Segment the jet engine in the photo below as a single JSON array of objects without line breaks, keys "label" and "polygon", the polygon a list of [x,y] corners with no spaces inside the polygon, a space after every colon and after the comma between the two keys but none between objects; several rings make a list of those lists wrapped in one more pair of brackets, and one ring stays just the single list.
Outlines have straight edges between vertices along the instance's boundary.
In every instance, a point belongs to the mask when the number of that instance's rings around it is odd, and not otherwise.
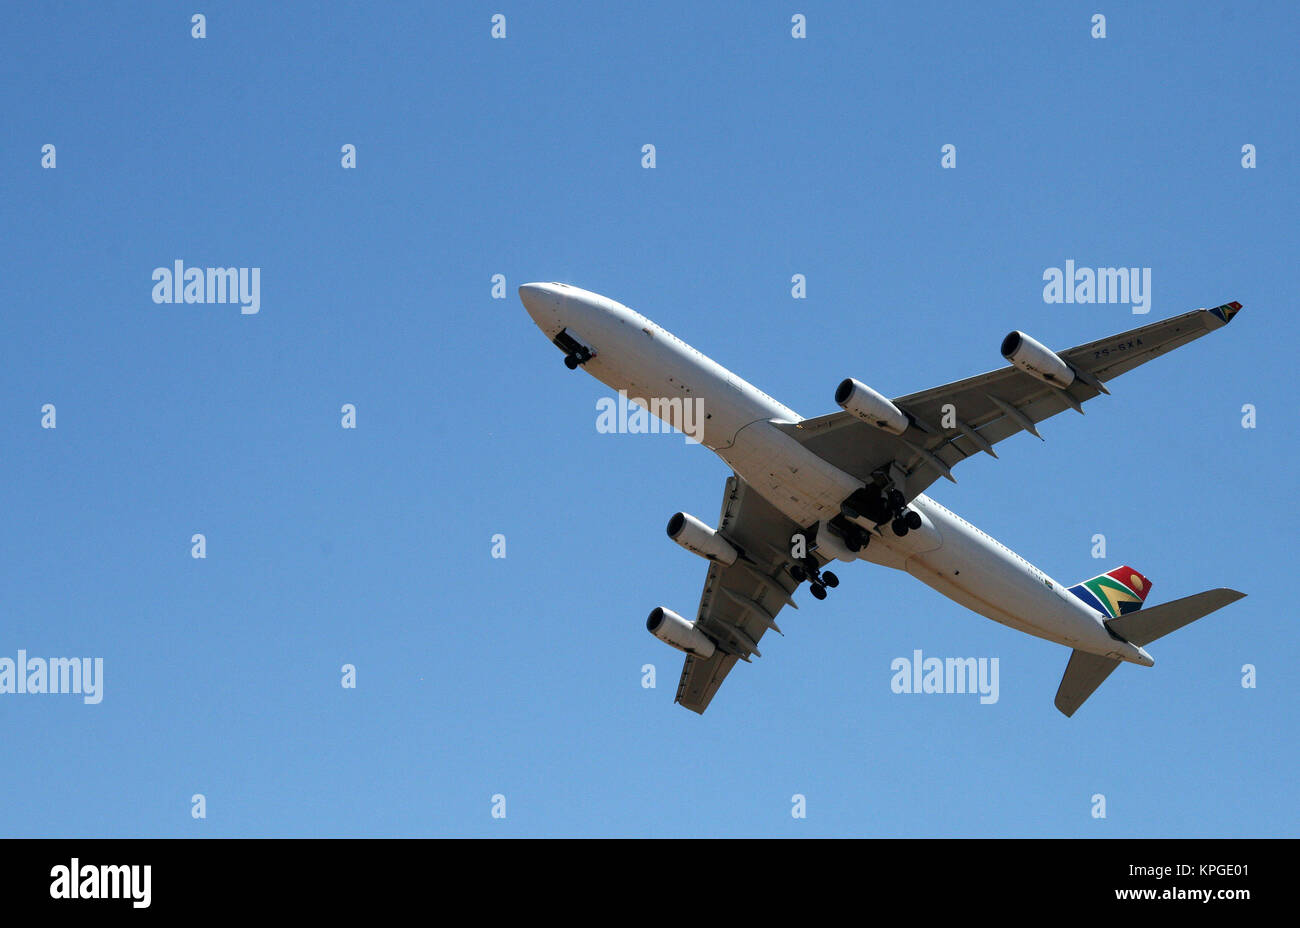
[{"label": "jet engine", "polygon": [[900,435],[905,432],[911,423],[909,417],[889,400],[871,388],[855,379],[849,378],[841,382],[835,392],[835,402],[848,412],[876,427],[895,435]]},{"label": "jet engine", "polygon": [[715,650],[714,642],[690,622],[671,610],[663,607],[656,607],[649,615],[647,621],[647,629],[657,638],[675,648],[703,659],[711,658]]},{"label": "jet engine", "polygon": [[1075,380],[1075,373],[1071,367],[1055,353],[1037,341],[1021,332],[1013,331],[1005,337],[1001,345],[1001,352],[1004,358],[1020,369],[1043,382],[1060,389],[1068,388]]},{"label": "jet engine", "polygon": [[667,534],[674,541],[687,550],[711,561],[716,561],[728,566],[734,564],[738,555],[738,551],[712,528],[694,516],[683,512],[678,512],[671,517],[667,526]]}]

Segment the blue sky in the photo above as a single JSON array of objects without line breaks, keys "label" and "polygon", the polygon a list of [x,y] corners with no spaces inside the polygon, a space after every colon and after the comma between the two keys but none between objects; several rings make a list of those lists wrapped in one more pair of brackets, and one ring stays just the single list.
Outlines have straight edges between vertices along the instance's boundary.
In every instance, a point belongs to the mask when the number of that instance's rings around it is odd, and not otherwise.
[{"label": "blue sky", "polygon": [[[1235,836],[1296,835],[1295,461],[1297,8],[1284,4],[728,4],[306,4],[120,2],[3,7],[0,221],[5,232],[0,503],[0,654],[103,657],[104,701],[91,707],[73,695],[0,695],[0,834],[15,836],[618,835]],[[662,526],[678,508],[715,520],[727,466],[676,435],[599,435],[594,420],[604,385],[566,369],[517,303],[516,285],[563,280],[624,301],[808,417],[828,412],[843,376],[898,396],[1000,366],[999,340],[1015,327],[1058,349],[1232,298],[1246,306],[1233,325],[1123,377],[1081,417],[1069,413],[963,467],[932,495],[1064,582],[1129,563],[1152,579],[1155,603],[1223,585],[1248,592],[1247,599],[1152,646],[1156,668],[1122,667],[1071,720],[1051,705],[1068,652],[981,619],[904,575],[862,563],[841,570],[842,588],[818,604],[804,590],[754,665],[738,667],[703,718],[672,704],[681,656],[645,633],[644,615],[660,603],[693,615],[706,566],[667,540]],[[261,268],[261,310],[152,302],[152,271],[173,263]],[[1000,698],[893,695],[889,662],[912,654],[1000,659]],[[1152,307],[1044,304],[1042,272],[1065,263],[1152,268]],[[807,14],[807,39],[790,37],[791,13]],[[190,12],[207,15],[207,38],[191,38]],[[807,300],[790,298],[794,273],[807,275]],[[189,556],[193,533],[207,536],[207,559]],[[1107,38],[1090,38],[1093,13],[1107,15]],[[342,404],[356,405],[357,429],[340,428]],[[507,38],[489,37],[494,12],[506,15]],[[356,145],[357,169],[340,167],[342,145]],[[940,168],[942,145],[956,145],[957,168]],[[41,429],[43,405],[56,405],[57,429]],[[492,299],[492,275],[506,276],[508,298]],[[1240,686],[1245,663],[1257,666],[1258,688]],[[56,145],[57,168],[40,168],[44,144]],[[1242,168],[1242,145],[1255,145],[1259,167]],[[645,663],[656,665],[658,688],[640,686]],[[1106,535],[1107,557],[1091,557],[1093,534]],[[807,818],[792,818],[792,795],[806,796]]]}]

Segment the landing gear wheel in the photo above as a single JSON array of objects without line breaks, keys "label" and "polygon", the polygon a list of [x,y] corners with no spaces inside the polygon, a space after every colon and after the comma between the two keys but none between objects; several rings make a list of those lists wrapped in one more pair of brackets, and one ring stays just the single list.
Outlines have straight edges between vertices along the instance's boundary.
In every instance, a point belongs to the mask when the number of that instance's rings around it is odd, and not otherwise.
[{"label": "landing gear wheel", "polygon": [[897,537],[904,537],[908,532],[909,528],[907,519],[902,517],[894,519],[891,525],[892,530]]},{"label": "landing gear wheel", "polygon": [[795,564],[790,567],[790,575],[798,582],[802,582],[806,579],[807,575],[806,571],[801,565]]},{"label": "landing gear wheel", "polygon": [[921,528],[923,523],[921,516],[915,510],[907,512],[906,517],[905,516],[908,527],[913,530],[917,530]]},{"label": "landing gear wheel", "polygon": [[824,600],[827,596],[827,592],[825,587],[819,584],[815,584],[810,587],[812,595],[819,600]]},{"label": "landing gear wheel", "polygon": [[831,588],[836,588],[839,584],[839,580],[836,574],[830,571],[823,571],[821,575],[824,586]]},{"label": "landing gear wheel", "polygon": [[906,499],[901,491],[896,488],[889,490],[887,497],[890,508],[896,511],[901,510],[906,504]]},{"label": "landing gear wheel", "polygon": [[570,370],[574,370],[579,366],[579,361],[576,355],[571,354],[564,357],[564,365]]},{"label": "landing gear wheel", "polygon": [[889,515],[889,505],[884,495],[878,488],[872,487],[869,492],[869,504],[864,507],[863,512],[873,523],[878,524],[888,520]]},{"label": "landing gear wheel", "polygon": [[856,533],[849,533],[844,536],[844,544],[848,551],[855,554],[861,551],[862,545]]}]

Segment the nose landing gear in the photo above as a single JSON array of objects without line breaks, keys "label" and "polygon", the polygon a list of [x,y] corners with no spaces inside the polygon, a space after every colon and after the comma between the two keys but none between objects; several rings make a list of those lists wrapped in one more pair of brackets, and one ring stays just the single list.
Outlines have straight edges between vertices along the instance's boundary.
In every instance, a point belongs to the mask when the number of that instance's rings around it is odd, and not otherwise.
[{"label": "nose landing gear", "polygon": [[586,347],[580,347],[565,356],[564,361],[566,367],[570,370],[574,370],[579,366],[585,363],[592,358],[592,354]]},{"label": "nose landing gear", "polygon": [[564,363],[568,369],[573,370],[590,360],[596,353],[569,333],[567,329],[563,329],[552,339],[553,343],[565,353]]}]

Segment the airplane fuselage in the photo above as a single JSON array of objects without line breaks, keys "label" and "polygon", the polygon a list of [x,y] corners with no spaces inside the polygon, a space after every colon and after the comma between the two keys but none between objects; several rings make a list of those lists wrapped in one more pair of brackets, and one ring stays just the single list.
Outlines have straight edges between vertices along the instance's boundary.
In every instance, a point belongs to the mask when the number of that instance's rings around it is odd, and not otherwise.
[{"label": "airplane fuselage", "polygon": [[[598,294],[561,284],[525,284],[519,291],[529,314],[550,340],[572,338],[590,351],[584,369],[609,387],[633,397],[697,400],[702,413],[694,424],[697,439],[720,457],[757,492],[799,526],[822,525],[840,514],[843,501],[864,485],[861,480],[822,459],[774,424],[802,422],[801,416],[632,309]],[[861,526],[871,530],[871,543],[853,554],[825,530],[818,533],[819,552],[846,561],[860,559],[905,571],[952,600],[988,618],[1028,634],[1091,653],[1149,666],[1154,663],[1145,651],[1110,634],[1101,615],[1031,563],[923,493],[909,503],[922,519],[922,527],[899,538],[862,519]],[[683,409],[682,404],[665,404],[667,425],[682,428],[673,411]]]}]

